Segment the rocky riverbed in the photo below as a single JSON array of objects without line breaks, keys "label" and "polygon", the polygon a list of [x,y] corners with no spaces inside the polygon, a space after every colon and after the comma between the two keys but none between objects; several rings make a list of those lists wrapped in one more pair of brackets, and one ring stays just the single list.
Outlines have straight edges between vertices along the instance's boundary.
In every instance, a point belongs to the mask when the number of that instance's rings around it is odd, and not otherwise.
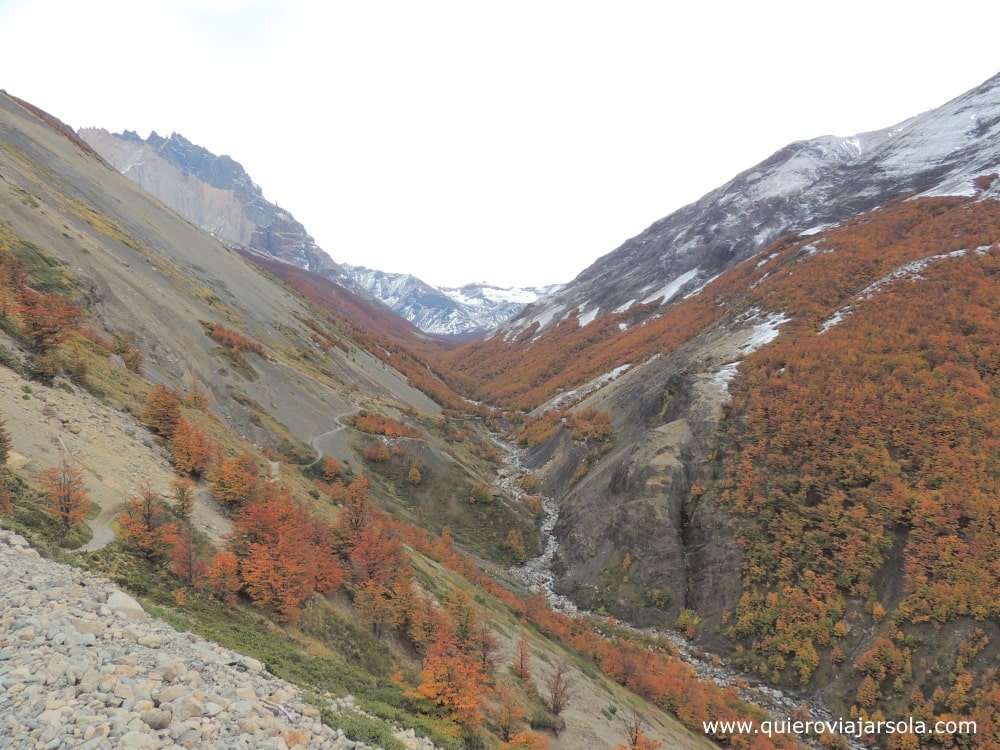
[{"label": "rocky riverbed", "polygon": [[[45,560],[18,535],[0,531],[0,748],[144,749],[205,748],[319,748],[342,750],[368,747],[321,723],[319,709],[304,700],[299,688],[269,675],[258,661],[226,649],[149,617],[135,600],[109,582],[75,568]],[[413,750],[434,748],[428,741],[413,736],[412,729],[396,736]],[[355,710],[351,698],[329,699],[332,710]]]}]

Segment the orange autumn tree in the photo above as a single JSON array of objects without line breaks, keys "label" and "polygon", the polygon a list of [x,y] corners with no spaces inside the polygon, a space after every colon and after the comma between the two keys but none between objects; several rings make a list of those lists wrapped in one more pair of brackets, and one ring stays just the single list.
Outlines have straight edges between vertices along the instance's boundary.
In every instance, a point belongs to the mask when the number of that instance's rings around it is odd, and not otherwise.
[{"label": "orange autumn tree", "polygon": [[512,736],[509,742],[506,742],[501,745],[501,750],[548,750],[550,743],[548,738],[544,735],[537,732],[529,731],[521,731]]},{"label": "orange autumn tree", "polygon": [[209,324],[208,335],[223,347],[234,352],[251,352],[260,355],[264,355],[264,349],[261,344],[239,332],[229,328],[220,323]]},{"label": "orange autumn tree", "polygon": [[190,522],[193,511],[196,490],[194,484],[190,480],[185,477],[177,477],[172,484],[172,493],[174,501],[174,513],[183,521]]},{"label": "orange autumn tree", "polygon": [[422,473],[417,463],[413,462],[410,466],[408,474],[408,481],[413,485],[419,485],[423,478]]},{"label": "orange autumn tree", "polygon": [[118,516],[123,537],[143,554],[149,558],[164,557],[177,540],[178,528],[162,496],[147,485],[141,485],[137,492],[129,500],[125,510]]},{"label": "orange autumn tree", "polygon": [[41,292],[26,287],[21,291],[19,312],[25,334],[31,339],[32,347],[37,352],[48,352],[64,340],[79,321],[81,314],[80,308],[59,295]]},{"label": "orange autumn tree", "polygon": [[170,551],[171,569],[187,586],[200,586],[205,573],[205,564],[198,554],[192,529],[189,524],[185,524],[177,532]]},{"label": "orange autumn tree", "polygon": [[73,526],[85,520],[91,507],[91,502],[85,488],[81,471],[64,460],[59,465],[44,472],[41,477],[41,483],[46,496],[48,512],[59,522],[64,534]]},{"label": "orange autumn tree", "polygon": [[526,710],[514,697],[509,689],[501,685],[496,688],[498,704],[492,712],[492,720],[495,725],[500,739],[508,743],[517,732],[517,728],[523,721],[526,715]]},{"label": "orange autumn tree", "polygon": [[375,463],[381,463],[389,460],[390,456],[390,452],[388,446],[379,440],[376,440],[365,446],[363,450],[363,457],[368,461]]},{"label": "orange autumn tree", "polygon": [[336,458],[330,457],[325,457],[321,465],[321,473],[326,481],[331,482],[342,474],[343,468],[341,464]]},{"label": "orange autumn tree", "polygon": [[358,476],[344,489],[343,506],[337,518],[333,531],[339,549],[347,552],[355,546],[356,541],[362,530],[368,526],[373,516],[373,512],[368,496],[369,481],[365,476]]},{"label": "orange autumn tree", "polygon": [[226,505],[233,506],[245,505],[253,499],[258,489],[258,477],[259,471],[256,459],[251,453],[244,453],[239,456],[221,461],[209,472],[208,479],[214,497]]},{"label": "orange autumn tree", "polygon": [[384,633],[399,626],[404,620],[406,607],[405,602],[409,594],[408,584],[391,586],[369,578],[355,588],[354,606],[369,625],[376,640],[380,640]]},{"label": "orange autumn tree", "polygon": [[228,550],[220,550],[214,556],[208,565],[201,580],[202,585],[210,590],[232,607],[236,602],[236,596],[241,587],[241,583],[239,575],[239,561],[235,554]]},{"label": "orange autumn tree", "polygon": [[368,581],[374,581],[381,584],[390,584],[406,569],[406,560],[401,543],[389,527],[376,517],[369,525],[362,529],[353,540],[347,559],[352,581],[358,584]]},{"label": "orange autumn tree", "polygon": [[468,731],[474,729],[482,722],[482,701],[485,688],[485,677],[477,661],[461,651],[452,633],[442,633],[431,646],[424,660],[421,675],[421,681],[416,690],[418,695],[431,701],[447,711],[450,717]]},{"label": "orange autumn tree", "polygon": [[143,421],[149,429],[169,440],[173,435],[178,422],[181,418],[181,399],[174,391],[159,383],[150,392],[147,397],[142,414]]},{"label": "orange autumn tree", "polygon": [[494,634],[489,622],[484,619],[476,626],[473,638],[473,650],[480,662],[480,666],[485,674],[492,674],[495,667],[494,660],[494,655],[499,647],[499,643]]},{"label": "orange autumn tree", "polygon": [[660,741],[649,738],[641,729],[637,729],[634,734],[629,737],[626,742],[618,746],[615,750],[657,750],[663,745]]},{"label": "orange autumn tree", "polygon": [[285,489],[267,485],[265,497],[244,507],[235,523],[233,550],[240,559],[240,576],[243,586],[253,601],[259,605],[274,607],[285,621],[295,621],[304,602],[315,593],[329,593],[337,589],[343,581],[343,571],[334,553],[328,528],[311,518],[307,512],[293,501]]},{"label": "orange autumn tree", "polygon": [[190,386],[186,394],[186,401],[190,407],[199,411],[204,411],[208,405],[208,395],[198,379],[194,377],[192,377]]},{"label": "orange autumn tree", "polygon": [[345,489],[343,507],[331,534],[334,546],[348,573],[354,603],[377,639],[387,631],[401,626],[414,603],[409,566],[403,547],[394,529],[383,516],[372,508],[368,496],[368,481],[358,478]]},{"label": "orange autumn tree", "polygon": [[206,473],[211,462],[214,450],[211,443],[203,431],[189,420],[181,418],[177,422],[170,441],[171,456],[176,470],[181,476],[202,476]]},{"label": "orange autumn tree", "polygon": [[409,608],[406,613],[406,636],[418,652],[424,653],[440,634],[448,628],[447,617],[434,603],[430,598],[415,594],[410,597]]},{"label": "orange autumn tree", "polygon": [[420,432],[404,423],[389,417],[379,414],[362,410],[355,414],[351,420],[352,425],[358,430],[372,434],[383,435],[387,437],[420,437]]},{"label": "orange autumn tree", "polygon": [[644,721],[637,713],[633,712],[625,721],[624,733],[625,737],[625,742],[617,747],[616,750],[656,750],[662,746],[662,742],[649,738],[642,729]]}]

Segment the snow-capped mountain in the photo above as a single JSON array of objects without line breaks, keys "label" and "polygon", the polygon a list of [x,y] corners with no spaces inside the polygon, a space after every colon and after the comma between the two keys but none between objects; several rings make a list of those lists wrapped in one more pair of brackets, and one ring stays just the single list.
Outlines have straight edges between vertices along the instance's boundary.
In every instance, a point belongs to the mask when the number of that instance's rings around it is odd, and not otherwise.
[{"label": "snow-capped mountain", "polygon": [[337,263],[315,241],[290,212],[266,200],[260,187],[255,183],[240,163],[227,156],[218,156],[175,132],[165,138],[154,132],[145,140],[134,132],[113,133],[97,128],[80,129],[79,136],[111,165],[188,220],[221,239],[262,252],[286,262],[320,274],[369,299],[383,304],[425,332],[442,335],[464,335],[489,331],[519,313],[523,307],[558,287],[503,288],[483,283],[452,289],[436,288],[411,275],[390,273]]},{"label": "snow-capped mountain", "polygon": [[485,283],[475,283],[455,288],[435,287],[409,274],[390,273],[358,266],[341,264],[336,280],[344,286],[381,302],[425,332],[441,335],[464,335],[491,330],[519,313],[525,306],[559,289],[559,285],[505,288]]},{"label": "snow-capped mountain", "polygon": [[807,233],[906,195],[972,195],[975,177],[1000,172],[1000,79],[999,75],[940,107],[881,130],[845,137],[826,136],[791,144],[699,200],[670,214],[591,265],[560,291],[530,306],[503,328],[506,339],[536,323],[541,330],[575,313],[582,326],[609,312],[621,312],[638,303],[662,305],[692,293],[723,270],[748,257],[785,232]]}]

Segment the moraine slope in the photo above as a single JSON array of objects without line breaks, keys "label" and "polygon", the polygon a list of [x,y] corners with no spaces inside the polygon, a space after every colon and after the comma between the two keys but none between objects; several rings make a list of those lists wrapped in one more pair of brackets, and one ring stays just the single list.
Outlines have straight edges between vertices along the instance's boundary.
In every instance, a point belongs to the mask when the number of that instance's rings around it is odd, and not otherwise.
[{"label": "moraine slope", "polygon": [[[317,707],[308,703],[298,688],[265,672],[262,663],[148,617],[136,601],[106,580],[42,558],[18,535],[0,530],[0,566],[7,582],[0,605],[0,745],[6,748],[64,747],[87,748],[322,748],[333,750],[367,747],[322,724]],[[434,747],[428,742],[400,732],[399,738],[412,748]],[[331,707],[350,709],[354,702],[344,697]]]}]

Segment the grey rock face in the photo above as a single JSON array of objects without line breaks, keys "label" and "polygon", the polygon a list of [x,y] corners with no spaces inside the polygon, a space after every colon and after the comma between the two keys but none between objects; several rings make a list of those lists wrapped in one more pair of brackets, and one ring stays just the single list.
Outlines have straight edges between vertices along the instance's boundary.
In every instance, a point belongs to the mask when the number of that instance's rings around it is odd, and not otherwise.
[{"label": "grey rock face", "polygon": [[286,210],[268,201],[240,163],[225,155],[219,156],[175,133],[165,138],[154,132],[145,140],[130,130],[116,135],[100,129],[88,128],[78,134],[110,164],[191,222],[223,239],[252,247],[296,266],[327,275],[336,272],[338,266],[327,253],[320,248],[302,225]]}]

